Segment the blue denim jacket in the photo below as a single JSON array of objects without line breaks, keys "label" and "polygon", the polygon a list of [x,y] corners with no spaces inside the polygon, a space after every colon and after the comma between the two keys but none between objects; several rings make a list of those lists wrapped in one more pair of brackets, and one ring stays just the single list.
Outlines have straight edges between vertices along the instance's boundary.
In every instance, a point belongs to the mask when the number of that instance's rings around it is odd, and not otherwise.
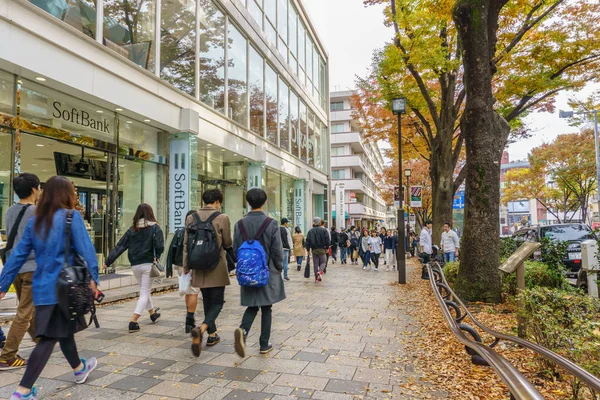
[{"label": "blue denim jacket", "polygon": [[[21,240],[12,252],[0,276],[0,293],[6,293],[30,253],[34,249],[37,268],[33,277],[33,299],[36,306],[57,304],[56,292],[57,280],[64,263],[65,231],[67,209],[60,209],[54,214],[52,226],[45,239],[41,237],[33,230],[36,217],[30,219]],[[98,283],[98,264],[95,250],[88,234],[82,217],[79,212],[74,211],[71,232],[71,258],[75,251],[85,259],[93,279]]]}]

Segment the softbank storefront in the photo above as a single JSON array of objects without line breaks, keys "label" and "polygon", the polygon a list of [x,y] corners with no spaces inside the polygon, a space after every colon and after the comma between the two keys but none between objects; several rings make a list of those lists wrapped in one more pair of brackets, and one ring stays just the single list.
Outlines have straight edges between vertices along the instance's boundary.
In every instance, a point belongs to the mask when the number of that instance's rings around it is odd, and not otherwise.
[{"label": "softbank storefront", "polygon": [[[283,55],[269,43],[255,23],[248,21],[250,13],[236,2],[199,0],[191,9],[183,3],[152,0],[152,13],[143,7],[138,9],[136,37],[151,26],[154,34],[135,44],[131,24],[105,15],[119,10],[119,1],[64,3],[64,11],[46,7],[56,2],[0,0],[0,112],[0,232],[6,241],[4,215],[15,199],[11,178],[20,172],[35,172],[43,183],[56,174],[68,177],[78,190],[78,207],[101,261],[130,226],[137,206],[144,201],[153,207],[158,221],[170,235],[182,226],[187,210],[200,207],[202,191],[220,187],[224,195],[223,211],[235,222],[248,212],[244,199],[247,189],[260,186],[269,194],[266,210],[275,219],[286,217],[306,231],[314,215],[329,219],[327,194],[329,147],[327,100],[318,89],[319,73],[310,81],[305,70],[300,84],[299,70],[293,73]],[[214,43],[230,43],[221,53],[213,46],[207,54],[183,61],[184,49],[168,49],[176,35],[179,43],[201,52],[205,48],[201,23],[209,23],[211,34],[222,33],[227,41],[214,39]],[[305,27],[304,40],[310,36],[312,55],[326,67],[326,56],[313,31]],[[295,11],[295,21],[310,26],[299,3],[289,0],[289,12]],[[185,38],[179,30],[187,15],[200,31]],[[177,16],[179,23],[170,28],[168,18]],[[116,268],[127,267],[127,257],[122,257]],[[175,50],[182,50],[178,64],[173,60]],[[207,77],[208,70],[217,75]]]}]

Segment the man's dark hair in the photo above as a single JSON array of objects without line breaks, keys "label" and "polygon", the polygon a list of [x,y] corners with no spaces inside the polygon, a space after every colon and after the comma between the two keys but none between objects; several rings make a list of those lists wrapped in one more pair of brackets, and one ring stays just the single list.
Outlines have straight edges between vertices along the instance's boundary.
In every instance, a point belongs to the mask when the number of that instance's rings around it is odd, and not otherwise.
[{"label": "man's dark hair", "polygon": [[204,204],[212,204],[218,201],[221,203],[223,202],[223,196],[222,192],[218,189],[212,189],[205,191],[202,195],[202,199]]},{"label": "man's dark hair", "polygon": [[446,225],[451,228],[452,227],[451,223],[447,222],[443,224]]},{"label": "man's dark hair", "polygon": [[252,209],[257,209],[262,207],[266,203],[267,199],[267,195],[265,191],[259,188],[253,188],[248,191],[246,195],[246,199],[248,203]]},{"label": "man's dark hair", "polygon": [[425,225],[428,225],[433,223],[432,220],[426,220],[425,223]]},{"label": "man's dark hair", "polygon": [[13,184],[14,190],[17,195],[20,199],[24,199],[32,195],[34,189],[40,188],[40,181],[38,177],[34,174],[28,173],[21,173],[13,179]]},{"label": "man's dark hair", "polygon": [[350,230],[354,230],[356,228],[354,225],[350,227]]}]

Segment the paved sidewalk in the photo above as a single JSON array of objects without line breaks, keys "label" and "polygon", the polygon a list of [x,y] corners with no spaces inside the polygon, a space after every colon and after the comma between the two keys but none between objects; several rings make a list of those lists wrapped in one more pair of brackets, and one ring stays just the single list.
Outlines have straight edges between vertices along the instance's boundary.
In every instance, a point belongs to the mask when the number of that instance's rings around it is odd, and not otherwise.
[{"label": "paved sidewalk", "polygon": [[[134,307],[133,301],[103,307],[99,312],[100,329],[91,328],[77,335],[77,344],[82,357],[97,356],[100,365],[85,385],[74,385],[71,371],[58,346],[37,384],[41,398],[150,400],[169,399],[274,399],[302,398],[325,399],[386,398],[411,398],[402,386],[419,379],[408,349],[403,348],[401,337],[418,331],[420,327],[399,310],[390,306],[390,300],[398,300],[395,287],[390,284],[397,280],[397,272],[362,271],[359,266],[333,264],[321,284],[315,284],[313,277],[306,279],[294,269],[290,271],[291,281],[286,283],[287,299],[274,306],[272,341],[276,350],[266,356],[258,355],[258,341],[260,320],[258,316],[248,338],[248,356],[242,360],[234,353],[232,332],[240,323],[243,309],[239,304],[239,289],[234,279],[226,291],[226,304],[217,323],[223,341],[213,348],[204,349],[199,360],[190,354],[190,340],[183,328],[185,313],[184,300],[175,292],[153,296],[154,305],[161,307],[162,318],[152,326],[146,315],[140,319],[141,332],[129,334],[126,328]],[[22,369],[11,372],[0,372],[0,399],[8,398],[20,379]],[[29,356],[32,342],[25,342],[22,356]],[[201,304],[197,319],[201,320]]]}]

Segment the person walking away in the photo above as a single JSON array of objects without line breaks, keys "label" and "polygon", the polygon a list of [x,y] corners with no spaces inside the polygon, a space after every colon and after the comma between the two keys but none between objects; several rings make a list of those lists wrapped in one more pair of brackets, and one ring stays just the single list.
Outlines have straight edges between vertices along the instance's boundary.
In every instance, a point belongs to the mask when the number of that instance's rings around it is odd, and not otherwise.
[{"label": "person walking away", "polygon": [[377,232],[377,231],[373,230],[371,236],[368,240],[370,252],[370,258],[373,262],[375,269],[375,271],[379,271],[378,266],[379,268],[379,260],[382,250],[383,242],[382,244],[381,238]]},{"label": "person walking away", "polygon": [[[184,272],[192,272],[191,287],[199,288],[202,294],[204,313],[204,321],[200,326],[192,329],[192,341],[191,350],[194,356],[200,357],[204,333],[208,333],[206,345],[210,347],[216,345],[221,340],[217,332],[216,321],[224,305],[225,287],[230,285],[229,272],[227,266],[227,249],[231,248],[233,244],[229,217],[219,211],[223,201],[223,193],[217,189],[211,189],[201,194],[204,207],[186,219],[186,230],[184,236],[184,249],[183,264]],[[216,238],[216,246],[210,250],[209,247],[194,249],[190,245],[202,238],[204,244]],[[203,238],[191,237],[190,233],[201,230],[205,232],[211,229],[215,237]],[[207,265],[209,259],[215,260],[216,266]],[[219,254],[209,254],[215,251]],[[193,316],[188,313],[188,318]]]},{"label": "person walking away", "polygon": [[347,264],[347,259],[348,257],[347,253],[349,244],[349,239],[348,234],[347,234],[345,229],[343,229],[339,235],[339,239],[340,255],[341,264]]},{"label": "person walking away", "polygon": [[[33,340],[37,342],[34,327],[34,314],[35,310],[32,290],[33,278],[36,268],[35,253],[32,251],[19,271],[14,283],[18,300],[18,305],[15,317],[7,336],[0,357],[0,371],[24,367],[28,362],[18,355],[19,347],[27,331]],[[10,249],[14,248],[20,241],[28,224],[29,219],[35,215],[35,205],[41,195],[40,181],[36,175],[28,173],[21,173],[13,179],[13,188],[20,200],[8,209],[5,216],[8,241],[6,251],[6,260],[10,255]]]},{"label": "person walking away", "polygon": [[392,265],[395,272],[396,268],[396,256],[395,258],[396,253],[397,237],[393,236],[393,233],[391,229],[387,229],[387,234],[385,238],[383,243],[384,251],[384,256],[386,260],[386,267],[387,265],[386,271],[389,272],[390,270],[390,265]]},{"label": "person walking away", "polygon": [[362,237],[361,235],[359,253],[363,263],[363,270],[366,270],[370,263],[369,239],[369,235],[368,230],[364,229],[362,232]]},{"label": "person walking away", "polygon": [[330,234],[331,240],[331,244],[333,263],[337,263],[337,257],[339,241],[339,234],[334,226],[333,228],[332,226]]},{"label": "person walking away", "polygon": [[[95,250],[81,214],[75,210],[76,194],[73,184],[66,177],[54,176],[47,181],[33,217],[29,221],[19,243],[13,251],[0,276],[0,299],[3,298],[22,267],[27,261],[31,252],[35,252],[36,267],[32,284],[33,300],[35,307],[35,335],[39,340],[29,358],[26,370],[15,392],[11,395],[10,400],[37,400],[37,391],[34,385],[47,363],[57,342],[74,372],[74,382],[80,384],[85,383],[89,375],[97,366],[97,360],[92,357],[86,359],[79,356],[74,336],[75,331],[82,328],[77,319],[73,319],[63,313],[58,305],[57,286],[60,272],[67,261],[71,266],[76,254],[84,259],[91,276],[91,289],[97,294],[98,266]],[[70,223],[70,249],[66,249],[67,241],[67,222],[68,218]],[[69,260],[65,260],[65,250],[69,251]]]},{"label": "person walking away", "polygon": [[323,270],[326,266],[327,260],[327,249],[329,246],[330,242],[328,230],[321,227],[321,218],[315,217],[313,220],[313,228],[308,232],[306,240],[306,246],[310,257],[312,253],[312,258],[315,277],[315,282],[321,282]]},{"label": "person walking away", "polygon": [[441,237],[441,244],[440,246],[444,256],[444,260],[447,262],[451,262],[455,261],[459,254],[460,242],[457,234],[451,228],[450,223],[445,223],[443,227],[443,231]]},{"label": "person walking away", "polygon": [[[170,244],[165,267],[166,269],[166,277],[168,278],[173,276],[173,266],[177,270],[178,276],[181,277],[189,273],[184,272],[183,268],[184,240],[185,228],[181,228],[176,231]],[[195,326],[195,320],[194,315],[197,308],[198,296],[201,290],[190,285],[190,286],[185,293],[185,301],[187,313],[185,321],[185,332],[189,334]],[[186,218],[195,213],[197,210],[191,210],[186,214]]]},{"label": "person walking away", "polygon": [[360,256],[360,242],[361,236],[357,230],[356,226],[352,226],[349,233],[350,247],[349,247],[351,262],[353,264],[358,265],[357,252]]},{"label": "person walking away", "polygon": [[297,271],[301,271],[303,259],[306,254],[305,243],[305,239],[304,235],[301,230],[300,227],[296,226],[294,235],[292,236],[293,244],[293,249],[297,264]]},{"label": "person walking away", "polygon": [[411,250],[410,248],[411,257],[414,257],[416,252],[417,252],[418,246],[418,239],[419,239],[415,232],[411,232],[410,237],[411,235]]},{"label": "person walking away", "polygon": [[325,220],[321,219],[319,225],[320,227],[326,231],[328,238],[328,245],[326,249],[326,259],[325,266],[321,269],[324,275],[325,274],[326,274],[328,262],[329,262],[331,246],[331,233],[327,228],[325,225]]},{"label": "person walking away", "polygon": [[142,203],[138,207],[132,221],[132,225],[126,232],[106,259],[105,268],[110,267],[127,249],[128,253],[128,259],[132,267],[133,272],[140,286],[140,294],[128,328],[130,333],[140,331],[138,320],[145,309],[149,312],[152,323],[156,322],[161,315],[158,308],[154,307],[151,297],[151,288],[153,279],[150,275],[155,258],[159,259],[164,250],[164,238],[163,233],[156,220],[152,207],[146,203]]},{"label": "person walking away", "polygon": [[[387,231],[385,227],[381,227],[380,231],[378,234],[378,235],[381,239],[381,242],[384,243],[384,241],[387,235]],[[387,262],[385,256],[384,257],[384,265],[387,265]]]},{"label": "person walking away", "polygon": [[263,189],[254,188],[247,192],[246,199],[251,209],[247,216],[236,223],[234,231],[234,249],[236,253],[247,240],[257,240],[264,250],[268,264],[269,276],[267,285],[262,287],[253,287],[241,286],[241,305],[247,307],[240,326],[234,332],[234,349],[240,357],[246,357],[246,338],[248,334],[260,308],[261,312],[261,333],[259,341],[261,354],[266,354],[274,350],[270,340],[272,320],[272,306],[286,298],[284,285],[281,275],[283,268],[283,255],[281,239],[277,222],[267,217],[263,210],[265,204],[267,200],[267,195]]},{"label": "person walking away", "polygon": [[293,244],[293,240],[290,231],[288,227],[289,220],[286,218],[282,218],[281,223],[280,231],[283,247],[283,271],[284,275],[283,279],[289,282],[288,271],[288,267],[290,256],[291,251]]},{"label": "person walking away", "polygon": [[[432,221],[430,220],[425,221],[425,227],[421,231],[419,243],[421,249],[421,253],[423,258],[423,264],[429,263],[431,259],[431,255],[433,251],[432,244],[432,231],[431,233],[432,225]],[[423,266],[422,271],[422,279],[429,279],[429,277],[425,266]]]}]

